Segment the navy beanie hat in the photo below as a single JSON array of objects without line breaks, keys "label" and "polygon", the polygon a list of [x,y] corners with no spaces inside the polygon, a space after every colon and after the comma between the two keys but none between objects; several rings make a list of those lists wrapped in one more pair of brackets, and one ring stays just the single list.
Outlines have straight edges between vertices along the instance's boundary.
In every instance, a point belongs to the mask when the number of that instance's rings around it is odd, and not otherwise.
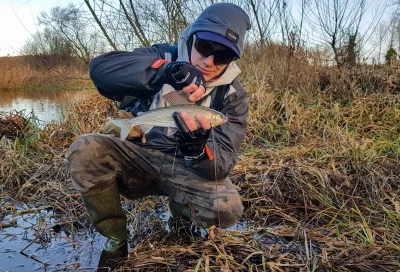
[{"label": "navy beanie hat", "polygon": [[237,5],[230,3],[217,3],[211,5],[204,10],[191,26],[189,33],[189,37],[194,34],[197,33],[201,34],[200,38],[224,44],[233,50],[239,57],[243,54],[244,46],[244,42],[246,31],[250,30],[251,26],[249,18],[245,11]]}]

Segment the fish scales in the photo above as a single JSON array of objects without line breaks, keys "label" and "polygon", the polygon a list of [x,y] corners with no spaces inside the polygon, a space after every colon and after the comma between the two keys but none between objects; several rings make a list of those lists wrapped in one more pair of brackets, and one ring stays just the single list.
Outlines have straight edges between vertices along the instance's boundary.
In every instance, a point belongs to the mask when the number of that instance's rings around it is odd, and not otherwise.
[{"label": "fish scales", "polygon": [[121,140],[125,140],[130,131],[134,126],[141,125],[152,126],[167,127],[176,128],[175,122],[172,116],[174,112],[178,112],[185,111],[197,122],[195,116],[199,114],[203,115],[213,126],[217,126],[223,124],[227,121],[227,117],[221,113],[212,109],[194,104],[181,104],[179,105],[173,105],[166,107],[158,108],[144,113],[138,116],[133,118],[123,119],[116,119],[110,120],[114,125],[120,127],[121,131],[120,136]]}]

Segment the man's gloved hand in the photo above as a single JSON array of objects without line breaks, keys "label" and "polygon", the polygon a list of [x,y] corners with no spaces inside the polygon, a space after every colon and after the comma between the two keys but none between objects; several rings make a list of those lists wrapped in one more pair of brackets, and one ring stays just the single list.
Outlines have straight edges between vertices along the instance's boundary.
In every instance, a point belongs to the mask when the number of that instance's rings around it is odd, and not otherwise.
[{"label": "man's gloved hand", "polygon": [[179,112],[174,112],[173,117],[178,128],[180,131],[174,134],[176,138],[178,143],[178,147],[186,159],[192,160],[199,159],[203,157],[205,153],[205,146],[210,134],[210,129],[207,130],[201,127],[191,132],[182,118]]},{"label": "man's gloved hand", "polygon": [[176,90],[181,90],[185,87],[193,83],[198,86],[203,85],[206,89],[206,82],[203,75],[201,71],[194,66],[187,62],[172,62],[167,65],[165,70],[167,79],[167,83],[172,86]]}]

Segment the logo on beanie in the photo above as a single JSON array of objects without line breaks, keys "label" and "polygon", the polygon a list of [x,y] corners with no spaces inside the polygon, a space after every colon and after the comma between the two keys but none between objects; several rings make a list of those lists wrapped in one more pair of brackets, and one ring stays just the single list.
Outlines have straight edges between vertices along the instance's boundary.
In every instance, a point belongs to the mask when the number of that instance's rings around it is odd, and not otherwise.
[{"label": "logo on beanie", "polygon": [[230,41],[235,44],[237,44],[239,37],[240,36],[233,31],[229,29],[228,29],[226,33],[225,38],[226,38]]}]

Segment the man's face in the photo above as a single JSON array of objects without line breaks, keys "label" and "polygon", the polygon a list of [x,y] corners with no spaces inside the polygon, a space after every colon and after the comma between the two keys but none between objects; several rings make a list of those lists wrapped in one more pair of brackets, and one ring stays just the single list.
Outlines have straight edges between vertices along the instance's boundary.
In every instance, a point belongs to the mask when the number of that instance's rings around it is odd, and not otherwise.
[{"label": "man's face", "polygon": [[[224,68],[229,64],[230,60],[234,60],[234,54],[231,54],[231,50],[222,44],[214,43],[208,41],[200,40],[200,45],[198,40],[196,45],[197,38],[195,36],[191,51],[191,64],[197,68],[202,71],[203,74],[206,81],[208,81],[221,73]],[[202,46],[203,52],[207,52],[207,46],[213,54],[209,55],[209,53],[205,54],[201,54],[196,48],[196,47],[200,49],[199,46]],[[224,64],[218,64],[219,59],[223,59],[223,63],[228,61],[228,63]],[[217,55],[216,60],[214,55]],[[221,54],[218,53],[221,52]],[[217,62],[217,64],[214,63]]]}]

